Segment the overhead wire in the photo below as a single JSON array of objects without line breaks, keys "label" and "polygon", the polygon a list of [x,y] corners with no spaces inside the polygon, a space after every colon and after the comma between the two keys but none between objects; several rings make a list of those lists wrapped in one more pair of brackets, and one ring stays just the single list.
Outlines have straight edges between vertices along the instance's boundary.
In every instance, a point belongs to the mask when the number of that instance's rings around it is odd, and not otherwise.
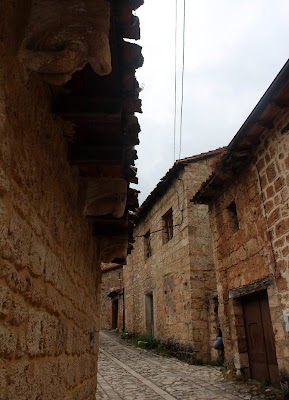
[{"label": "overhead wire", "polygon": [[183,108],[184,88],[184,75],[185,55],[185,42],[186,14],[186,0],[184,0],[183,13],[183,29],[182,58],[182,69],[181,88],[181,102],[180,121],[180,132],[179,151],[179,160],[181,157],[182,135],[183,112]]},{"label": "overhead wire", "polygon": [[[183,224],[184,218],[183,211],[184,213],[184,205],[181,206],[180,203],[179,194],[176,186],[174,186],[174,190],[175,190],[177,196],[178,206],[181,216],[181,221],[177,224],[169,225],[153,231],[149,231],[149,233],[148,237],[149,237],[153,234],[164,231],[166,231],[170,228],[173,228],[181,226]],[[183,186],[183,193],[185,192],[185,188],[184,181],[179,177],[178,176],[177,180],[181,181]],[[147,231],[145,234],[139,235],[135,235],[134,238],[136,238],[145,237],[146,239]]]},{"label": "overhead wire", "polygon": [[175,3],[175,63],[174,68],[175,66],[174,75],[174,133],[174,147],[173,162],[175,162],[175,157],[176,137],[176,120],[177,100],[177,34],[178,14],[178,0],[176,0]]}]

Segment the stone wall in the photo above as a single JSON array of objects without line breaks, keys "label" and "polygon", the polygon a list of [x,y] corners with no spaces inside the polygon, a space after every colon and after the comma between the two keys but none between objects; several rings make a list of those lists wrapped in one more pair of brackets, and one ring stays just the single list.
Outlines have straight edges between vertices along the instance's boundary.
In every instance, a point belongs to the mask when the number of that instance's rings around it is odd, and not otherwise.
[{"label": "stone wall", "polygon": [[[122,266],[120,266],[102,272],[101,295],[101,320],[100,327],[104,329],[113,329],[117,328],[119,330],[123,329],[123,306],[122,302],[123,274]],[[113,327],[112,309],[114,301],[118,301],[118,310],[117,327]],[[108,296],[110,293],[115,295],[111,296],[113,297]],[[119,291],[117,294],[117,289]]]},{"label": "stone wall", "polygon": [[[193,163],[188,163],[175,179],[162,196],[158,198],[145,217],[138,222],[134,232],[135,242],[133,250],[124,269],[126,320],[126,329],[137,334],[142,334],[150,331],[150,301],[153,300],[154,324],[153,328],[155,337],[171,347],[179,357],[191,360],[195,358],[206,360],[210,358],[208,311],[209,305],[207,297],[215,288],[211,238],[209,226],[208,210],[206,206],[193,204],[189,201],[202,182],[207,178],[216,159],[212,157]],[[173,236],[171,240],[167,240],[165,231],[160,231],[164,226],[163,216],[172,208],[173,224]],[[151,247],[151,256],[147,258],[147,240],[144,236],[150,229]]]},{"label": "stone wall", "polygon": [[[288,133],[289,114],[284,111],[279,114],[274,124],[274,128],[265,130],[260,143],[255,152],[255,159],[222,193],[212,205],[212,224],[214,232],[214,246],[222,327],[224,331],[225,347],[225,352],[227,360],[231,357],[236,369],[248,367],[248,361],[242,318],[242,308],[240,303],[232,298],[228,300],[228,293],[257,281],[263,280],[266,284],[263,289],[267,289],[270,310],[276,346],[276,351],[281,378],[289,372],[288,333],[285,332],[284,313],[289,311],[289,304],[288,291],[289,285],[288,262],[289,249],[288,245],[289,233],[289,161],[288,152],[289,148]],[[230,207],[235,200],[239,229],[235,230],[230,213]]]},{"label": "stone wall", "polygon": [[[198,207],[190,202],[188,205],[188,210],[189,222],[188,231],[190,258],[190,285],[191,301],[190,305],[191,313],[191,334],[193,338],[194,350],[202,353],[209,354],[212,360],[217,359],[218,353],[212,346],[216,338],[216,331],[214,327],[217,323],[217,315],[214,314],[215,301],[217,297],[216,290],[216,286],[215,269],[213,257],[212,234],[210,226],[208,207],[205,205],[198,205]],[[187,194],[189,199],[193,197],[200,183],[204,181],[207,177],[211,166],[215,160],[210,159],[209,164],[203,163],[192,164],[185,176],[187,183],[188,190]]]},{"label": "stone wall", "polygon": [[[93,399],[95,393],[98,343],[93,344],[91,332],[99,328],[99,307],[100,271],[96,244],[91,234],[91,225],[78,215],[78,171],[68,163],[66,143],[64,136],[67,127],[62,121],[51,114],[51,92],[48,85],[42,82],[37,75],[32,73],[28,80],[17,58],[19,39],[29,7],[29,2],[5,2],[1,3],[1,21],[0,114],[0,263],[0,399]],[[19,6],[19,14],[14,10]]]}]

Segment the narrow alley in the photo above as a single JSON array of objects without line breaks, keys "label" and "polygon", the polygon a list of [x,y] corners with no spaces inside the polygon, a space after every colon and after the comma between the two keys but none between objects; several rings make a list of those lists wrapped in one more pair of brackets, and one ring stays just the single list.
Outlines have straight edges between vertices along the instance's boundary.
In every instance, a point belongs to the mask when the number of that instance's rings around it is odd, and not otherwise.
[{"label": "narrow alley", "polygon": [[223,378],[219,367],[189,365],[173,358],[162,357],[141,349],[126,345],[118,336],[109,332],[100,332],[100,339],[99,363],[97,400],[133,400],[137,399],[158,400],[164,399],[169,400],[199,400],[203,399],[218,400],[228,399],[233,400],[255,400],[259,399],[278,400],[279,398],[276,389],[261,387],[253,381],[237,384]]}]

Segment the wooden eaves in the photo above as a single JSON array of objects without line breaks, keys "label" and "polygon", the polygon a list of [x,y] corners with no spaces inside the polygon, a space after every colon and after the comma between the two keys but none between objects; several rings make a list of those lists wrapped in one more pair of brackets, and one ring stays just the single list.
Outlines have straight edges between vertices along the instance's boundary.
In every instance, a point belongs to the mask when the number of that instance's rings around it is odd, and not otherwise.
[{"label": "wooden eaves", "polygon": [[197,203],[209,204],[212,200],[226,185],[247,166],[254,156],[254,151],[260,140],[263,133],[266,129],[274,129],[276,116],[283,110],[289,108],[289,59],[285,64],[265,93],[246,120],[232,140],[229,144],[226,151],[217,165],[215,170],[211,176],[203,183],[200,189],[195,195],[191,201]]},{"label": "wooden eaves", "polygon": [[220,155],[224,152],[225,148],[220,148],[215,150],[189,157],[182,159],[176,160],[174,164],[167,172],[154,189],[138,209],[137,212],[137,219],[141,219],[145,217],[157,200],[164,195],[174,180],[185,167],[187,165],[191,163],[197,162],[207,158],[215,156]]},{"label": "wooden eaves", "polygon": [[[54,99],[53,112],[64,120],[72,122],[74,133],[68,137],[69,145],[69,155],[71,163],[79,168],[81,181],[94,180],[101,178],[118,178],[127,180],[127,198],[124,215],[120,218],[116,218],[111,215],[96,216],[88,216],[93,224],[93,232],[95,236],[119,238],[128,238],[128,253],[133,248],[132,223],[130,215],[138,206],[137,191],[128,187],[130,182],[137,183],[135,160],[137,156],[134,146],[140,143],[138,136],[140,128],[135,112],[141,112],[141,101],[139,97],[139,86],[135,76],[136,69],[142,66],[143,59],[139,45],[125,41],[126,38],[136,40],[140,38],[139,20],[132,12],[143,4],[143,0],[113,0],[111,4],[111,15],[110,42],[112,65],[112,71],[109,75],[103,76],[97,75],[88,63],[81,71],[77,71],[73,74],[72,79],[60,88],[51,86]],[[124,259],[118,259],[114,261],[124,262]]]}]

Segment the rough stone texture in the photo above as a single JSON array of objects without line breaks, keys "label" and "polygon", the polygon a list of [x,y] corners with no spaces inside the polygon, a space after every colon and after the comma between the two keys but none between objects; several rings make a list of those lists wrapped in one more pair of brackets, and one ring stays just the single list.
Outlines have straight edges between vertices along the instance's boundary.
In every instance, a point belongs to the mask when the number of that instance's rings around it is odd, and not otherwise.
[{"label": "rough stone texture", "polygon": [[68,2],[63,0],[38,0],[33,2],[28,23],[25,29],[24,39],[20,47],[19,58],[29,73],[34,71],[39,73],[42,79],[49,83],[60,85],[68,81],[76,70],[80,70],[89,62],[95,72],[100,75],[105,75],[111,73],[111,58],[108,34],[110,25],[110,4],[103,0],[85,1],[72,0]]},{"label": "rough stone texture", "polygon": [[[100,327],[105,329],[109,329],[116,328],[119,330],[123,329],[123,306],[122,302],[123,298],[122,296],[123,280],[123,266],[116,266],[112,269],[102,270],[101,289],[101,318]],[[112,327],[112,304],[114,300],[118,300],[118,312],[117,327]],[[116,294],[112,297],[107,296],[113,292]],[[102,264],[109,268],[112,266],[108,264]],[[119,293],[116,292],[119,290]]]},{"label": "rough stone texture", "polygon": [[[142,334],[148,331],[147,323],[149,311],[147,295],[153,294],[154,320],[154,336],[167,344],[182,358],[192,360],[195,358],[203,360],[211,359],[211,345],[209,336],[216,322],[214,317],[208,321],[208,312],[212,311],[207,296],[212,294],[216,288],[212,249],[211,236],[207,206],[191,204],[190,200],[202,181],[207,178],[216,159],[215,156],[204,160],[187,164],[175,179],[164,194],[157,199],[145,217],[138,222],[134,232],[135,241],[134,248],[124,268],[126,329],[137,334]],[[163,217],[172,207],[173,223],[173,238],[167,242],[165,231],[158,231],[164,227]],[[143,235],[150,229],[152,257],[146,257],[146,239]]]},{"label": "rough stone texture", "polygon": [[[248,361],[241,303],[234,299],[228,299],[228,292],[246,285],[269,276],[272,283],[268,285],[267,291],[272,322],[275,339],[277,357],[281,378],[289,374],[288,333],[285,332],[284,313],[289,313],[289,298],[288,294],[289,282],[288,260],[289,218],[289,163],[288,152],[289,148],[288,129],[289,113],[281,110],[274,122],[274,128],[265,130],[261,137],[261,143],[254,149],[255,159],[213,202],[211,216],[214,233],[214,246],[221,319],[224,335],[226,360],[231,359],[237,369],[248,367]],[[239,230],[233,233],[227,208],[231,201],[235,201],[239,223]]]},{"label": "rough stone texture", "polygon": [[87,216],[104,215],[110,214],[116,218],[120,218],[124,215],[127,198],[127,181],[124,179],[114,178],[116,179],[106,178],[100,178],[96,181],[86,182],[86,200],[83,212],[83,215]]},{"label": "rough stone texture", "polygon": [[78,171],[67,162],[67,150],[64,138],[65,124],[50,113],[51,93],[48,86],[35,74],[25,83],[23,67],[19,64],[17,54],[20,35],[23,31],[29,8],[29,2],[2,1],[0,8],[1,29],[0,104],[0,282],[0,399],[93,399],[96,386],[97,354],[98,343],[90,347],[90,332],[92,323],[99,329],[99,301],[100,273],[97,244],[92,238],[90,224],[78,214]]},{"label": "rough stone texture", "polygon": [[171,357],[162,357],[151,352],[130,346],[111,332],[100,332],[100,347],[97,400],[149,400],[246,400],[281,400],[281,393],[277,389],[265,387],[253,380],[230,380],[230,370],[223,375],[220,368],[210,366],[190,365]]}]

